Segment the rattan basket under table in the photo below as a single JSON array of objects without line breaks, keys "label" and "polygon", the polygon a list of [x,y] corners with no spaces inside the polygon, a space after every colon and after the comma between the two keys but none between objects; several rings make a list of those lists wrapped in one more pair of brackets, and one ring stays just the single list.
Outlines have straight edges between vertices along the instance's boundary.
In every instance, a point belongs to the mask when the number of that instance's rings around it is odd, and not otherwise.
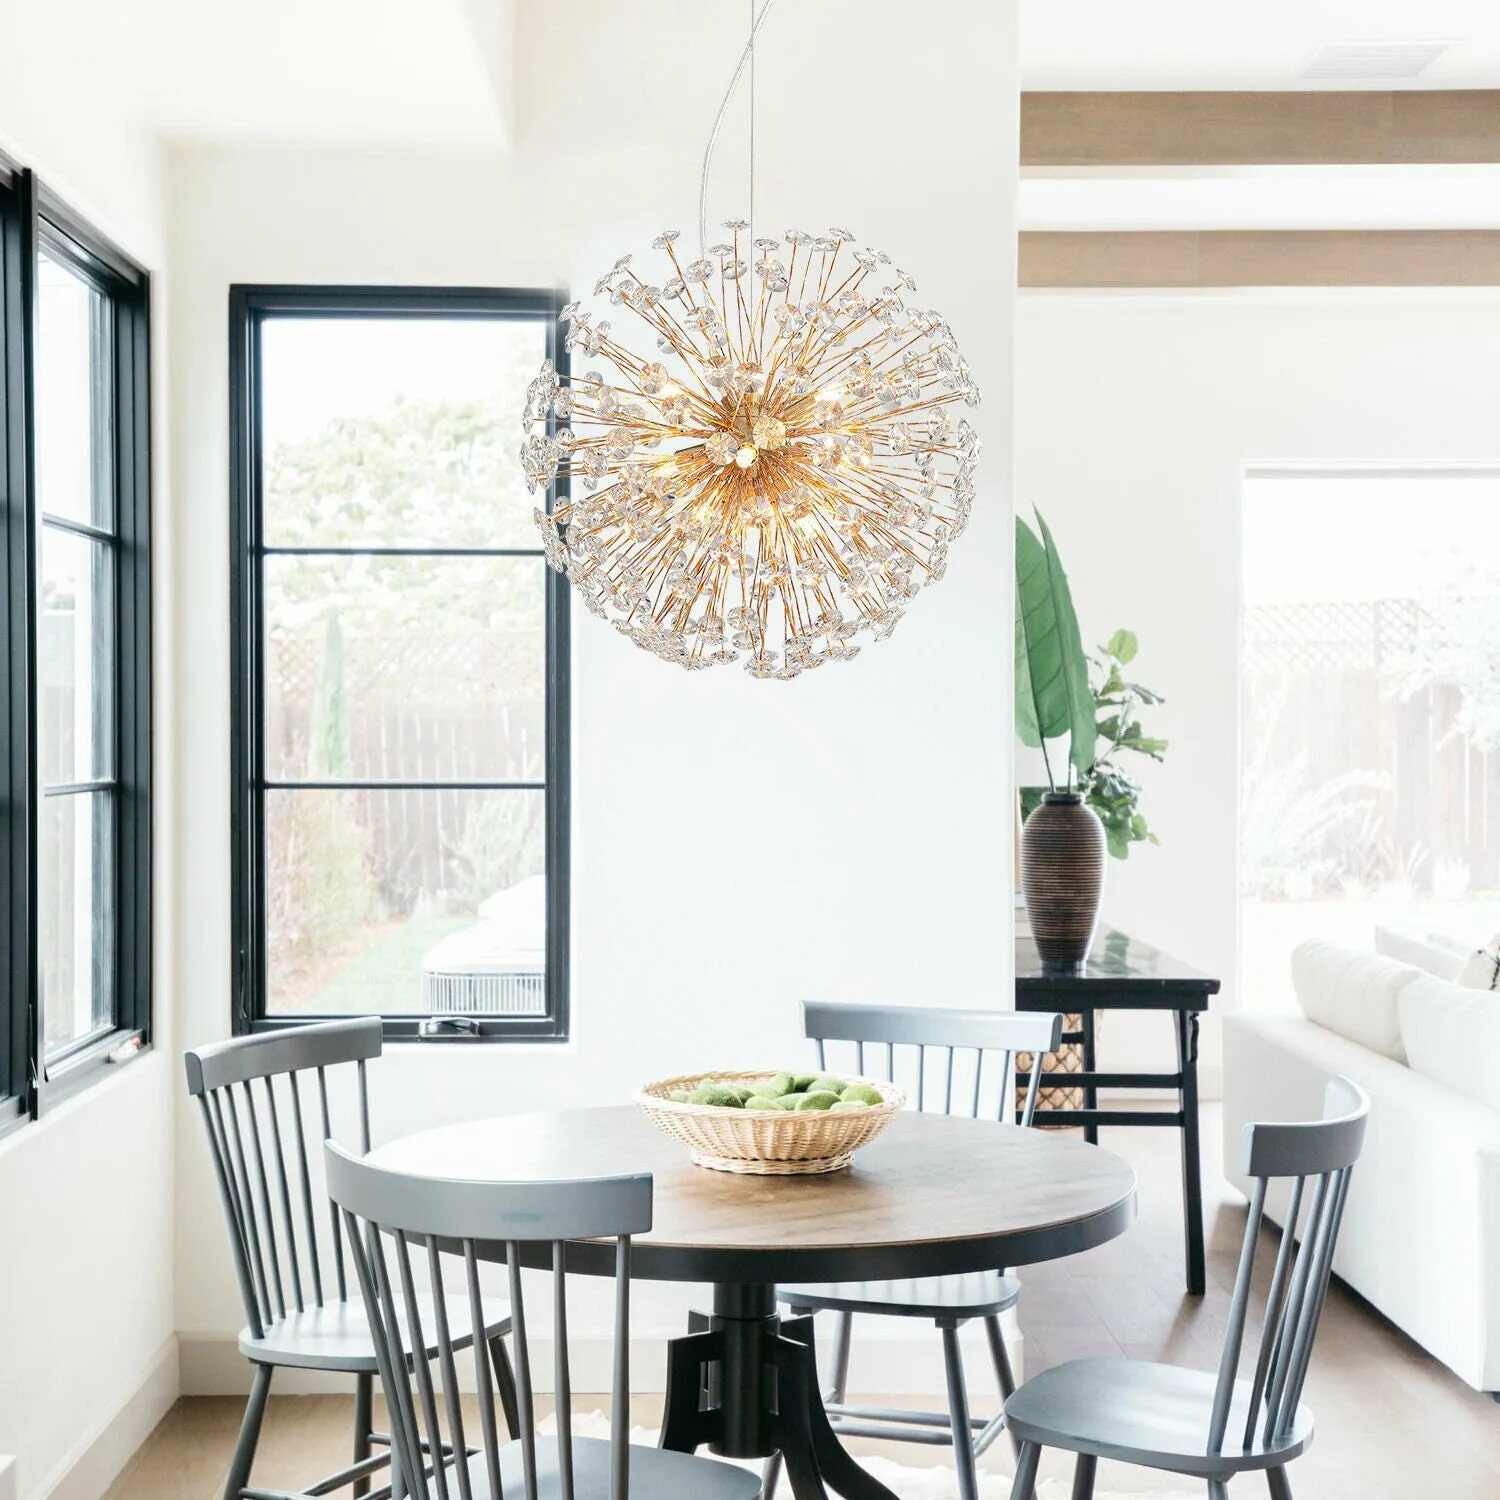
[{"label": "rattan basket under table", "polygon": [[860,1110],[834,1111],[749,1110],[675,1102],[668,1097],[673,1092],[694,1089],[707,1078],[724,1084],[752,1085],[775,1076],[773,1072],[706,1072],[651,1083],[634,1096],[649,1120],[659,1131],[689,1147],[694,1164],[714,1170],[755,1175],[812,1175],[848,1168],[856,1151],[880,1135],[906,1103],[905,1092],[885,1080],[847,1078],[847,1084],[866,1083],[881,1094],[883,1102]]}]

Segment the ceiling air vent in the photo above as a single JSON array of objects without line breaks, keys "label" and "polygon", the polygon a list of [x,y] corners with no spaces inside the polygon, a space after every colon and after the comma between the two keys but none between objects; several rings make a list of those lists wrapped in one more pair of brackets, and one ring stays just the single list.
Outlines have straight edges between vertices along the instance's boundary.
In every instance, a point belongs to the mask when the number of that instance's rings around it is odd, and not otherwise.
[{"label": "ceiling air vent", "polygon": [[1307,59],[1301,75],[1308,80],[1349,81],[1379,80],[1396,81],[1415,79],[1453,44],[1449,41],[1343,41],[1324,44]]}]

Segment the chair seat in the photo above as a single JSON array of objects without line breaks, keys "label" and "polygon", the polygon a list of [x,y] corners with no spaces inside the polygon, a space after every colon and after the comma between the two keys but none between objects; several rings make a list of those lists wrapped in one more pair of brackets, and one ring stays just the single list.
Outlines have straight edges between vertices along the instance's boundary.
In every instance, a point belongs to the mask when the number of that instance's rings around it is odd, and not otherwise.
[{"label": "chair seat", "polygon": [[1302,1452],[1312,1438],[1313,1416],[1305,1405],[1300,1405],[1290,1433],[1266,1443],[1262,1441],[1263,1416],[1248,1447],[1242,1446],[1250,1393],[1249,1383],[1238,1381],[1222,1452],[1208,1454],[1208,1438],[1216,1375],[1167,1365],[1120,1359],[1084,1359],[1056,1366],[1025,1382],[1005,1404],[1006,1423],[1014,1439],[1204,1478],[1225,1477],[1242,1471],[1281,1466]]},{"label": "chair seat", "polygon": [[[762,1491],[760,1473],[715,1460],[631,1444],[628,1494],[631,1500],[756,1500]],[[573,1438],[574,1500],[610,1500],[611,1446],[608,1440]],[[557,1438],[539,1435],[536,1439],[537,1473],[537,1500],[566,1500],[559,1475]],[[526,1495],[521,1444],[513,1441],[500,1450],[501,1481],[504,1500]],[[473,1500],[493,1500],[483,1453],[468,1458]],[[448,1493],[456,1496],[458,1488],[450,1476]]]},{"label": "chair seat", "polygon": [[[248,1326],[240,1332],[239,1349],[246,1358],[262,1364],[378,1374],[377,1362],[362,1299],[347,1301],[330,1301],[295,1312],[266,1325],[264,1337],[256,1340]],[[447,1308],[454,1347],[468,1347],[472,1342],[466,1299],[451,1298]],[[418,1293],[416,1302],[429,1357],[436,1353],[434,1299],[427,1293]],[[486,1338],[511,1331],[507,1316],[486,1327]],[[403,1340],[406,1321],[402,1316]]]},{"label": "chair seat", "polygon": [[830,1310],[937,1319],[982,1317],[1003,1312],[1018,1302],[1021,1284],[1013,1275],[996,1271],[911,1279],[784,1286],[778,1289],[779,1300],[795,1309]]}]

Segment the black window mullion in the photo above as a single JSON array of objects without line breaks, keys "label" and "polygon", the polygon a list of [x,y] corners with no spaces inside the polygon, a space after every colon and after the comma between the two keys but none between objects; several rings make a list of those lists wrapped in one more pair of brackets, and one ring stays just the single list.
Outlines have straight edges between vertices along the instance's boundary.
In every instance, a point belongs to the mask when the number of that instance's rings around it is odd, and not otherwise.
[{"label": "black window mullion", "polygon": [[38,923],[39,772],[37,761],[37,613],[35,603],[39,590],[39,533],[36,498],[35,425],[36,300],[40,231],[37,178],[30,169],[22,170],[17,186],[19,205],[19,253],[17,327],[20,373],[20,488],[24,621],[12,660],[22,676],[21,712],[15,737],[24,765],[18,788],[23,804],[17,815],[18,828],[23,827],[25,895],[16,901],[25,927],[21,937],[25,950],[24,985],[26,1067],[25,1094],[28,1111],[33,1118],[40,1114],[43,1036]]},{"label": "black window mullion", "polygon": [[231,818],[232,1022],[236,1034],[250,1030],[264,1010],[264,951],[265,914],[263,699],[261,616],[262,545],[259,449],[260,321],[242,288],[230,289],[229,366],[231,497],[230,537],[231,677]]},{"label": "black window mullion", "polygon": [[[571,751],[571,694],[570,597],[568,579],[550,567],[544,567],[547,653],[546,662],[546,796],[545,865],[547,888],[546,966],[550,1008],[561,1037],[570,1035]],[[561,320],[555,315],[548,325],[548,356],[560,378],[569,376],[569,353],[560,334]],[[568,479],[558,476],[548,490],[546,506],[549,514],[568,499]],[[549,414],[548,433],[557,429],[557,419]]]},{"label": "black window mullion", "polygon": [[289,556],[334,557],[410,557],[545,558],[545,552],[539,548],[497,547],[456,547],[394,546],[361,548],[355,547],[263,545],[261,555],[267,557]]},{"label": "black window mullion", "polygon": [[0,192],[0,500],[0,583],[0,709],[8,729],[0,762],[0,1129],[28,1115],[32,1105],[32,1007],[35,955],[34,924],[35,821],[33,789],[34,765],[29,751],[33,710],[31,659],[33,583],[30,564],[29,377],[29,335],[25,313],[31,280],[27,267],[35,240],[34,189],[27,175],[15,171]]},{"label": "black window mullion", "polygon": [[149,284],[145,283],[115,303],[114,349],[115,387],[115,485],[112,524],[116,534],[115,567],[116,734],[111,772],[114,780],[118,929],[116,948],[116,997],[118,1027],[150,1040],[152,954],[152,829],[151,825],[152,689]]}]

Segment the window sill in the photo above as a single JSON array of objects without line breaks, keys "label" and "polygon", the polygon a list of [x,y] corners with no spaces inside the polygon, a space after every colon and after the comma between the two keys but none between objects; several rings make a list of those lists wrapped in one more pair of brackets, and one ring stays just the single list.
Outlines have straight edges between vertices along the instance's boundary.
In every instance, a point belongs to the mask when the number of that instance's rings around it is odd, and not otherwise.
[{"label": "window sill", "polygon": [[[42,1087],[39,1114],[34,1118],[23,1109],[13,1118],[7,1113],[13,1101],[7,1101],[0,1113],[0,1162],[13,1153],[24,1152],[29,1142],[38,1141],[77,1112],[92,1110],[95,1102],[110,1093],[113,1085],[137,1074],[134,1063],[156,1053],[152,1046],[144,1044],[124,1063],[109,1063],[106,1059],[109,1052],[136,1033],[117,1032],[100,1039],[97,1045],[70,1061],[65,1077],[61,1073]],[[96,1050],[104,1055],[95,1057]]]},{"label": "window sill", "polygon": [[[476,1033],[460,1032],[444,1035],[421,1036],[417,1026],[430,1017],[404,1014],[397,1016],[384,1016],[384,1045],[448,1052],[482,1051],[491,1047],[556,1049],[570,1045],[571,1036],[548,1029],[555,1024],[542,1018],[515,1026],[499,1026]],[[295,1017],[259,1017],[237,1034],[292,1030],[300,1026],[351,1018],[345,1015],[317,1015]]]},{"label": "window sill", "polygon": [[40,1088],[41,1113],[46,1112],[109,1077],[114,1076],[151,1051],[141,1032],[113,1031],[69,1055],[59,1064],[48,1069],[48,1076]]}]

